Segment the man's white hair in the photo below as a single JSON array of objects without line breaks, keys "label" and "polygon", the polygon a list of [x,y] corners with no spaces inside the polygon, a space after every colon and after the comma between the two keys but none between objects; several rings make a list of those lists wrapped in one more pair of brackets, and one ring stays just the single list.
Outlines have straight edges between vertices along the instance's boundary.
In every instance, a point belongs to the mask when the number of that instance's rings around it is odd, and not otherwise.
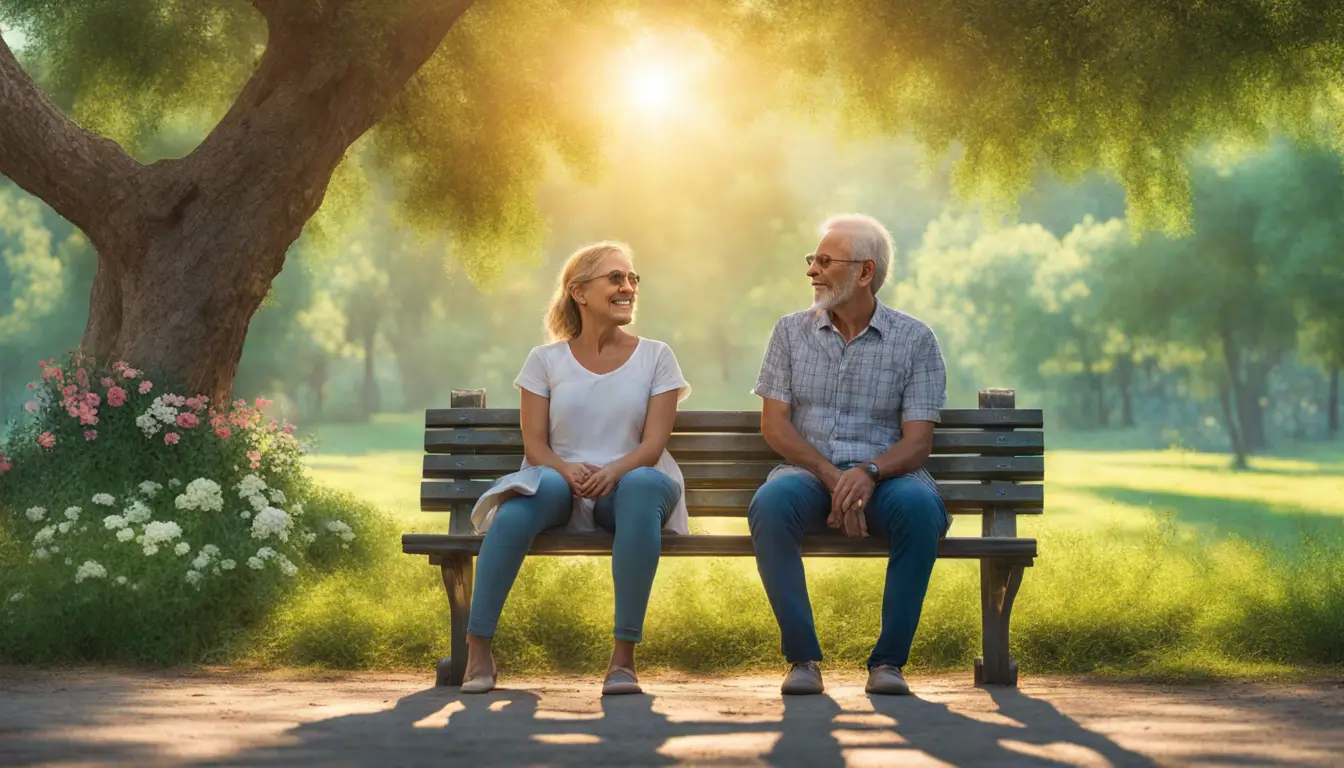
[{"label": "man's white hair", "polygon": [[872,260],[875,264],[871,290],[875,296],[884,283],[889,272],[894,250],[893,242],[889,231],[875,218],[866,214],[849,213],[830,216],[820,227],[819,233],[822,238],[833,231],[848,235],[850,248],[850,258],[858,260]]}]

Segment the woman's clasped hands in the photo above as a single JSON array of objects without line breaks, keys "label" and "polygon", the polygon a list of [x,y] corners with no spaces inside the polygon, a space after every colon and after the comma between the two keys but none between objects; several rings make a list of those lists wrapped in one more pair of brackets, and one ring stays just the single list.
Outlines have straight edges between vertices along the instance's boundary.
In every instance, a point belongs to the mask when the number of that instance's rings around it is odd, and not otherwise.
[{"label": "woman's clasped hands", "polygon": [[567,462],[559,468],[560,473],[565,479],[575,495],[583,498],[596,499],[607,495],[613,490],[625,473],[613,464],[602,467],[589,463]]}]

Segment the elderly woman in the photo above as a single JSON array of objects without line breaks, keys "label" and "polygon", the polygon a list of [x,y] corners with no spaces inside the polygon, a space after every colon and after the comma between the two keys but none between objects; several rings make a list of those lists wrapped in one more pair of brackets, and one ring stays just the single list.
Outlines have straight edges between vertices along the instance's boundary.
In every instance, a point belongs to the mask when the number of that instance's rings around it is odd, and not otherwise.
[{"label": "elderly woman", "polygon": [[598,526],[614,534],[612,564],[615,594],[614,648],[603,688],[603,694],[639,693],[634,659],[661,550],[661,531],[689,532],[682,473],[666,449],[678,405],[691,391],[670,348],[666,343],[638,337],[622,329],[633,321],[639,281],[626,247],[606,242],[584,247],[569,257],[563,268],[544,324],[552,343],[532,349],[514,383],[521,391],[521,423],[525,454],[522,470],[499,480],[473,509],[473,522],[485,535],[478,557],[467,638],[469,651],[462,693],[482,693],[493,689],[498,678],[490,647],[502,607],[536,534],[565,525],[570,532],[591,532]]}]

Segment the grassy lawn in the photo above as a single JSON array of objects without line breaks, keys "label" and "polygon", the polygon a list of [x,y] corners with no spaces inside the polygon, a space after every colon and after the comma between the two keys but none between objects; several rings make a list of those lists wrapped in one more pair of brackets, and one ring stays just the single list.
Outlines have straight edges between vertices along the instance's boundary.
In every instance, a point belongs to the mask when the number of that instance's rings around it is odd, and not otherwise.
[{"label": "grassy lawn", "polygon": [[[1026,576],[1013,617],[1013,649],[1026,675],[1033,671],[1169,678],[1289,675],[1344,663],[1344,443],[1289,446],[1274,456],[1255,458],[1249,471],[1231,472],[1228,456],[1175,450],[1090,450],[1077,447],[1107,444],[1098,435],[1061,436],[1047,458],[1047,506],[1043,517],[1022,519],[1021,534],[1039,538],[1041,555]],[[424,669],[448,647],[448,610],[435,570],[389,541],[387,556],[374,572],[353,573],[306,591],[280,610],[257,647],[257,662]],[[659,566],[640,659],[645,667],[696,670],[779,670],[778,633],[750,558],[668,559]],[[500,666],[517,671],[599,671],[610,648],[611,594],[609,558],[537,558],[527,561],[507,604],[496,641]],[[446,515],[418,511],[422,424],[420,415],[382,417],[367,425],[322,427],[310,465],[320,481],[374,502],[393,515],[400,531],[445,531]],[[822,560],[808,562],[809,588],[823,648],[830,664],[862,665],[880,628],[882,561]],[[974,562],[941,561],[936,567],[909,666],[915,669],[968,669],[980,643],[978,567]],[[979,519],[960,517],[951,535],[977,534]],[[742,520],[710,522],[708,531],[743,531]]]}]

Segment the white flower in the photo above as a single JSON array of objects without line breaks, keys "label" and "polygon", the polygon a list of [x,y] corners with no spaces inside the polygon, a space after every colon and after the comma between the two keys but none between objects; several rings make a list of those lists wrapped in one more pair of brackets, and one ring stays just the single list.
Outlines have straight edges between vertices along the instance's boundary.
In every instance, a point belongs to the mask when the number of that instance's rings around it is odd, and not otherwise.
[{"label": "white flower", "polygon": [[92,503],[104,506],[111,506],[115,503],[115,499],[112,495],[105,493],[94,494],[92,498]]},{"label": "white flower", "polygon": [[269,494],[269,497],[272,503],[279,504],[285,503],[288,500],[282,490],[278,489],[272,489]]},{"label": "white flower", "polygon": [[162,487],[162,485],[148,480],[141,483],[138,487],[142,494],[148,497],[154,496]]},{"label": "white flower", "polygon": [[231,559],[225,559],[220,562],[219,567],[226,571],[232,571],[236,566],[236,562]]},{"label": "white flower", "polygon": [[46,511],[44,507],[35,506],[26,510],[25,514],[28,519],[33,522],[37,522],[43,520],[46,515]]},{"label": "white flower", "polygon": [[70,521],[73,522],[78,520],[81,512],[81,508],[73,506],[66,508],[64,514],[65,518]]},{"label": "white flower", "polygon": [[257,494],[267,488],[266,483],[254,474],[247,474],[239,483],[236,488],[240,498],[246,498]]},{"label": "white flower", "polygon": [[341,521],[337,521],[333,520],[326,523],[326,527],[328,531],[338,535],[341,540],[345,542],[351,542],[357,537],[349,525]]},{"label": "white flower", "polygon": [[176,555],[180,556],[184,556],[190,552],[191,548],[189,543],[185,542],[179,542],[174,549]]},{"label": "white flower", "polygon": [[257,557],[263,560],[271,559],[277,555],[276,551],[272,548],[268,546],[264,546],[259,549],[256,554]]},{"label": "white flower", "polygon": [[169,487],[174,488],[180,487],[182,485],[181,481],[176,478],[171,478],[168,482]]},{"label": "white flower", "polygon": [[76,583],[81,583],[85,580],[95,578],[99,579],[106,578],[107,574],[105,567],[95,561],[89,560],[79,567],[74,578]]},{"label": "white flower", "polygon": [[115,581],[116,585],[123,586],[128,582],[127,577],[123,576],[118,576]]},{"label": "white flower", "polygon": [[72,558],[68,557],[64,559],[64,564],[68,566],[73,564],[73,562]]},{"label": "white flower", "polygon": [[55,554],[61,552],[60,547],[56,545],[53,545],[49,548],[51,553]]},{"label": "white flower", "polygon": [[199,571],[193,570],[189,570],[185,575],[186,580],[189,584],[198,585],[202,578],[202,575]]},{"label": "white flower", "polygon": [[62,522],[58,525],[58,529],[61,534],[67,534],[70,529],[72,524],[67,521],[66,522]]},{"label": "white flower", "polygon": [[204,570],[210,563],[210,558],[203,553],[201,553],[191,562],[192,568],[199,570]]},{"label": "white flower", "polygon": [[296,575],[298,571],[297,567],[286,557],[282,554],[277,554],[275,558],[283,574],[288,577],[292,577]]},{"label": "white flower", "polygon": [[8,598],[8,602],[15,603],[25,598],[25,592],[19,591],[14,593]]},{"label": "white flower", "polygon": [[264,562],[260,559],[256,557],[250,557],[247,562],[248,567],[254,570],[261,570],[264,566]]},{"label": "white flower", "polygon": [[317,534],[311,531],[305,530],[299,534],[299,537],[304,544],[312,544],[317,538]]},{"label": "white flower", "polygon": [[175,503],[178,509],[210,511],[220,511],[223,507],[223,497],[221,488],[217,483],[205,478],[198,478],[188,484],[183,494],[176,497]]},{"label": "white flower", "polygon": [[126,528],[128,524],[127,520],[121,516],[115,515],[111,515],[103,518],[103,524],[107,530],[118,530]]},{"label": "white flower", "polygon": [[55,526],[46,526],[37,533],[33,540],[34,547],[40,547],[51,542],[54,538],[56,530]]},{"label": "white flower", "polygon": [[136,537],[133,529],[129,527],[126,527],[119,530],[116,535],[117,541],[126,542]]},{"label": "white flower", "polygon": [[216,545],[210,544],[206,544],[201,549],[201,553],[211,558],[218,556],[220,554],[220,550]]},{"label": "white flower", "polygon": [[259,493],[248,497],[247,500],[255,510],[259,511],[265,509],[269,504],[265,497]]},{"label": "white flower", "polygon": [[49,556],[49,552],[47,549],[38,547],[33,553],[33,557],[38,560],[46,560]]},{"label": "white flower", "polygon": [[152,516],[152,512],[143,502],[137,500],[124,510],[125,519],[128,523],[137,524],[148,522]]},{"label": "white flower", "polygon": [[151,413],[146,413],[136,417],[136,424],[141,430],[147,438],[153,437],[160,429],[159,423]]},{"label": "white flower", "polygon": [[304,512],[304,508],[302,503],[296,503],[291,506],[290,511],[292,515],[297,516],[301,516]]},{"label": "white flower", "polygon": [[291,522],[289,515],[282,510],[274,507],[267,507],[256,514],[252,524],[252,538],[257,539],[266,539],[273,536],[282,541],[288,541]]},{"label": "white flower", "polygon": [[242,511],[239,515],[241,519],[245,520],[249,520],[252,516],[250,512],[246,511]]},{"label": "white flower", "polygon": [[155,521],[147,524],[143,532],[144,539],[143,543],[147,547],[160,544],[166,544],[180,537],[183,532],[177,523],[170,521],[163,522]]},{"label": "white flower", "polygon": [[143,548],[143,552],[145,556],[151,556],[155,555],[159,551],[159,547],[154,545],[145,545]]}]

